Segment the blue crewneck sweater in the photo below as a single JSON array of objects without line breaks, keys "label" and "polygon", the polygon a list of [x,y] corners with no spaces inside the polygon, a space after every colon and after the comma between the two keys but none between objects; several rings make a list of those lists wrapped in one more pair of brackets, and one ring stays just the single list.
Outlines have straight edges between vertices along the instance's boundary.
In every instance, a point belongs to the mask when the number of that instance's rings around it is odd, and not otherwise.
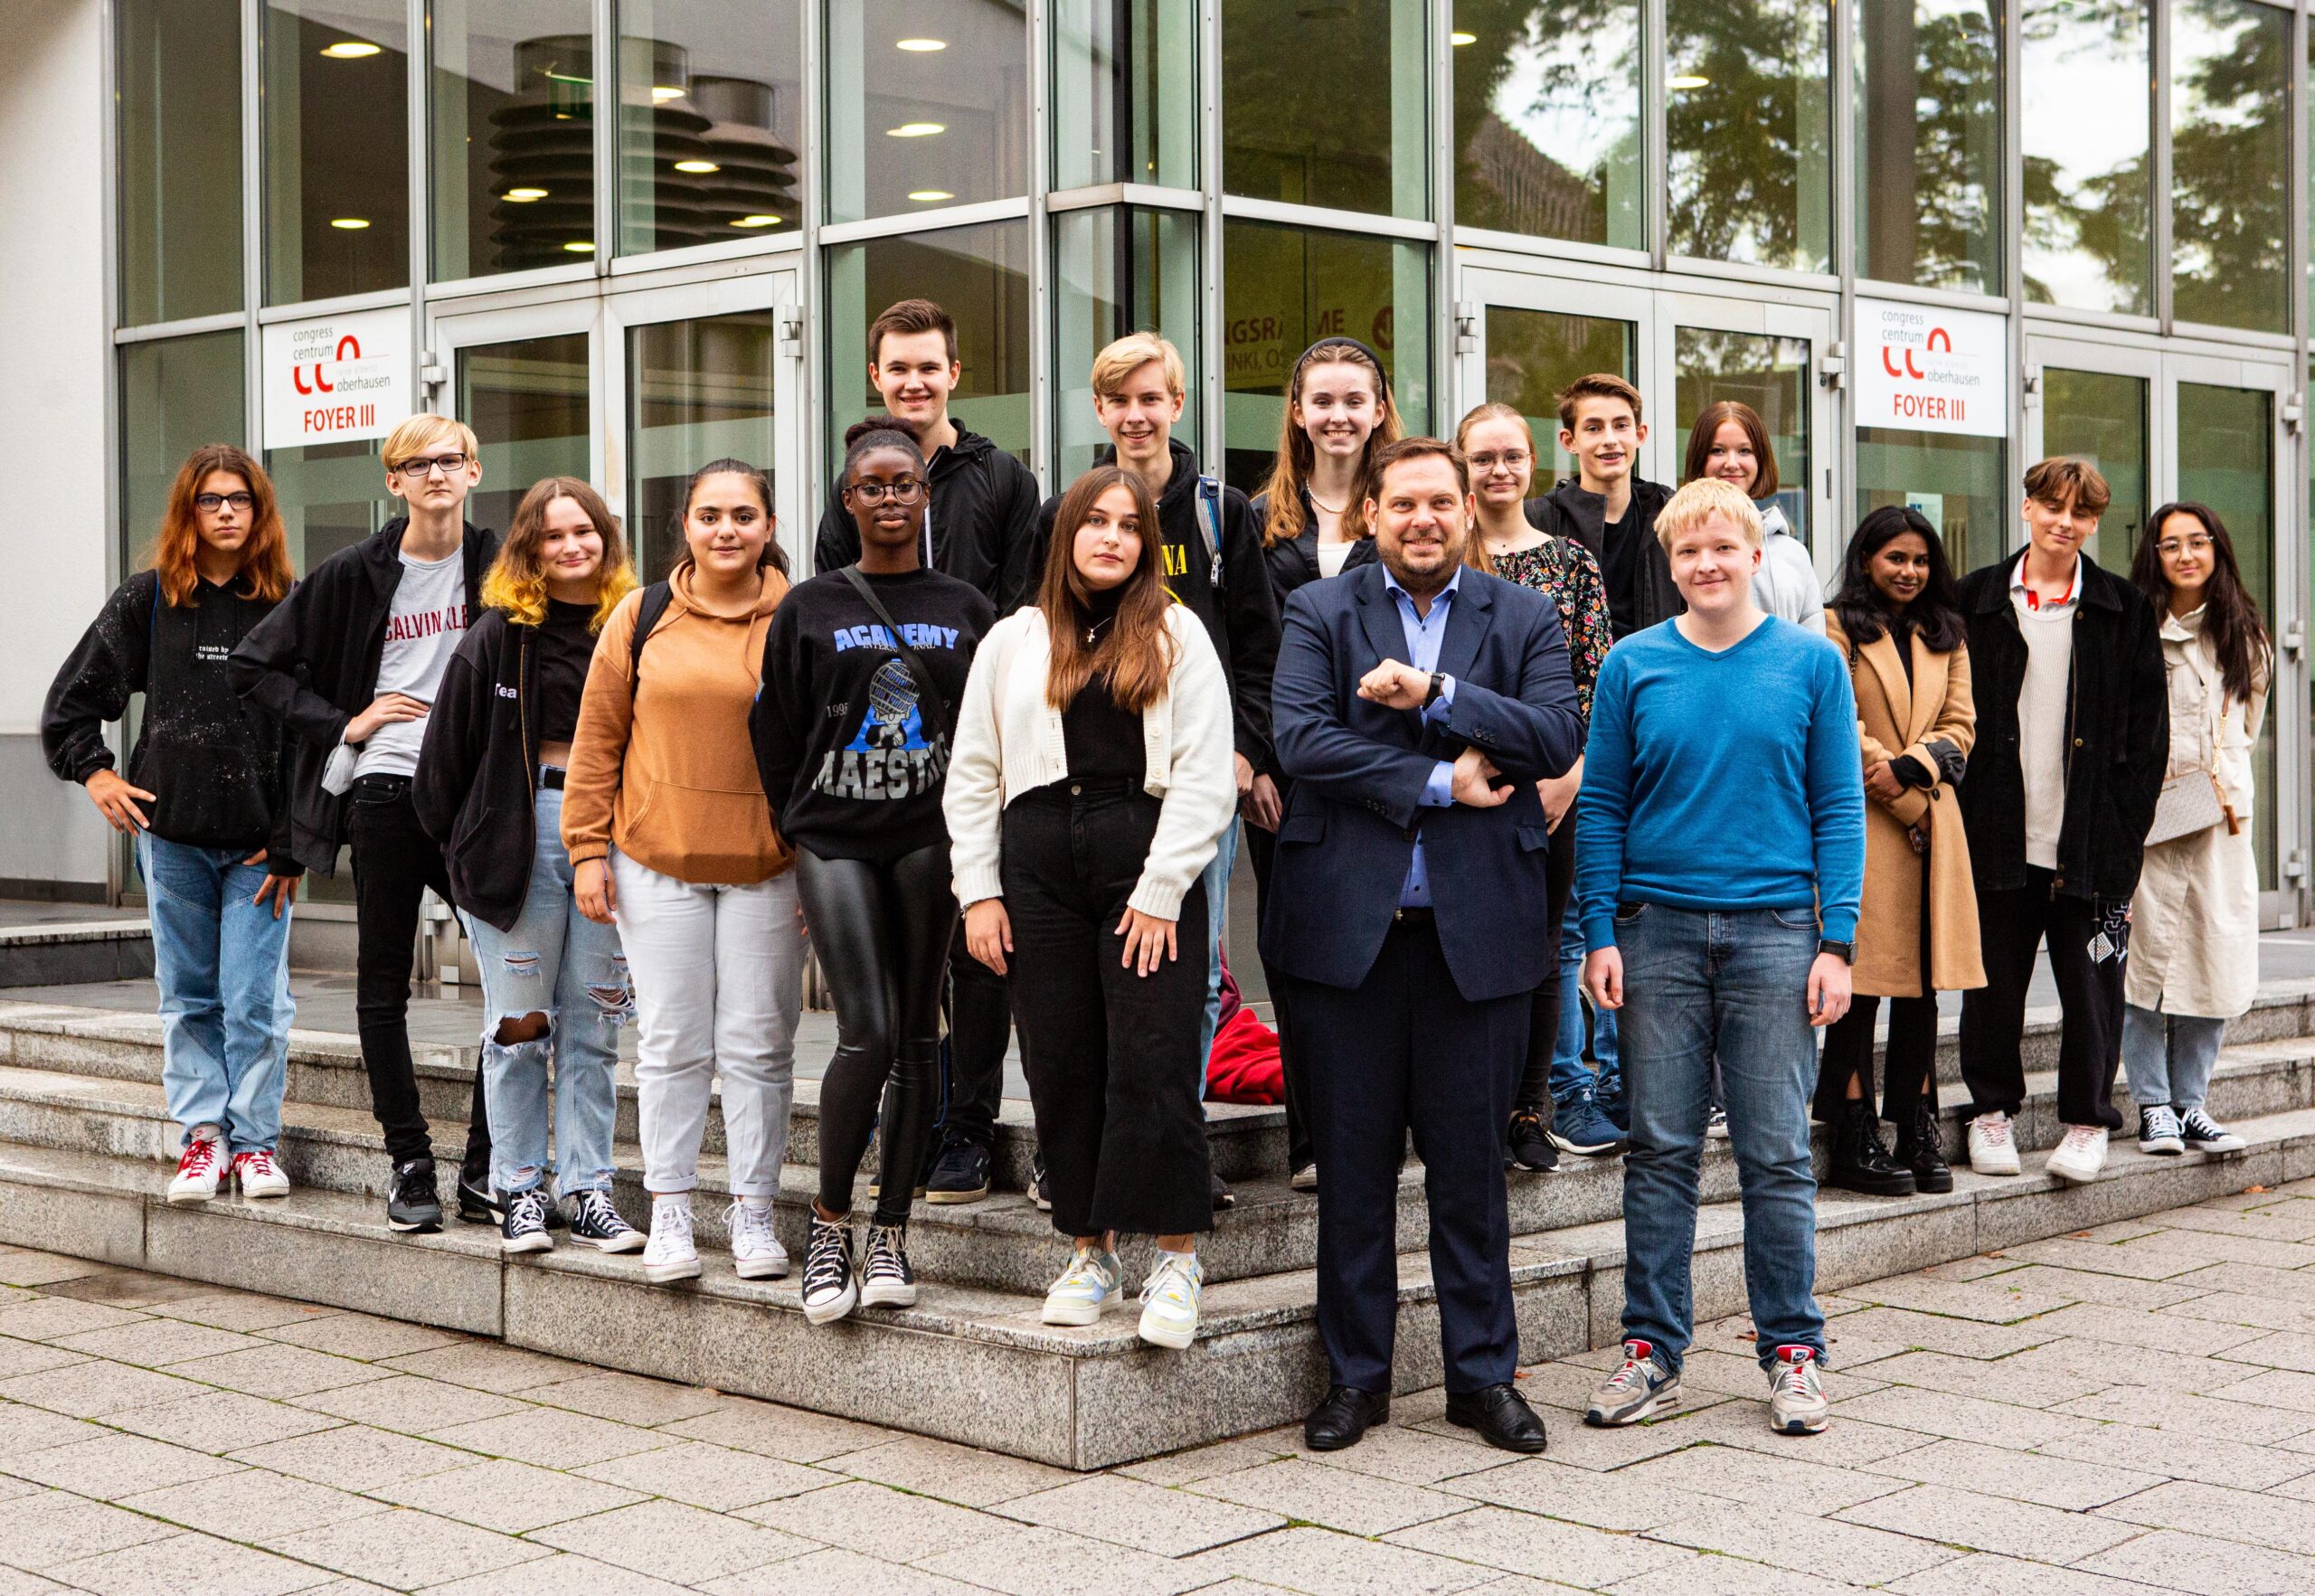
[{"label": "blue crewneck sweater", "polygon": [[1864,873],[1864,799],[1857,713],[1848,670],[1838,648],[1790,622],[1769,617],[1742,641],[1717,655],[1688,642],[1670,619],[1629,637],[1611,649],[1596,684],[1577,818],[1575,889],[1582,930],[1591,949],[1614,946],[1617,904],[1646,902],[1696,911],[1819,908],[1825,938],[1851,942],[1856,936]]}]

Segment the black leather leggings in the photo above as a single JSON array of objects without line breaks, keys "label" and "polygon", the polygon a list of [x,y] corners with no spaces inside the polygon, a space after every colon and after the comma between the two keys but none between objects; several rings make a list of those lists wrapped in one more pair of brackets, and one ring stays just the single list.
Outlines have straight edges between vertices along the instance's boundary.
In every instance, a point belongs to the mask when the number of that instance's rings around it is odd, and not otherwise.
[{"label": "black leather leggings", "polygon": [[805,917],[836,1006],[839,1038],[823,1081],[820,1102],[820,1205],[831,1214],[850,1212],[854,1183],[882,1110],[882,1161],[886,1176],[874,1209],[876,1223],[901,1224],[908,1219],[916,1172],[923,1163],[939,1100],[938,1020],[945,966],[959,918],[946,841],[886,862],[819,858],[806,849],[798,854],[798,884]]}]

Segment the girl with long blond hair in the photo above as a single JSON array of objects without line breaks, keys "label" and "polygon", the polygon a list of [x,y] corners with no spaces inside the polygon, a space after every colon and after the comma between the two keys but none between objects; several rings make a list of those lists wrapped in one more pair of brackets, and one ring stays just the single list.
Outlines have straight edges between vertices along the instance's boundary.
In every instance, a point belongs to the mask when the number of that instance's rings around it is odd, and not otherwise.
[{"label": "girl with long blond hair", "polygon": [[[292,1012],[286,967],[289,911],[301,869],[291,855],[282,728],[234,694],[225,661],[233,648],[289,591],[293,579],[283,525],[268,476],[244,450],[222,443],[194,450],[173,482],[149,568],[131,576],[109,600],[56,677],[43,712],[43,746],[56,776],[80,784],[113,828],[134,838],[148,896],[165,1046],[164,1089],[171,1116],[182,1128],[181,1157],[166,1195],[173,1204],[205,1201],[235,1178],[248,1197],[282,1197],[289,1185],[275,1162]],[[146,706],[124,779],[103,737],[103,722],[121,720],[140,692]]]},{"label": "girl with long blond hair", "polygon": [[633,1251],[645,1242],[611,1203],[618,1032],[634,1012],[618,931],[582,914],[561,833],[565,777],[596,634],[637,581],[619,524],[594,489],[576,477],[553,477],[536,483],[523,498],[482,589],[483,609],[448,665],[430,713],[411,795],[421,826],[443,846],[449,877],[475,949],[485,996],[482,1065],[492,1143],[491,1181],[502,1210],[502,1247],[510,1253],[548,1250],[550,1201],[567,1204],[571,1237],[606,1252]]}]

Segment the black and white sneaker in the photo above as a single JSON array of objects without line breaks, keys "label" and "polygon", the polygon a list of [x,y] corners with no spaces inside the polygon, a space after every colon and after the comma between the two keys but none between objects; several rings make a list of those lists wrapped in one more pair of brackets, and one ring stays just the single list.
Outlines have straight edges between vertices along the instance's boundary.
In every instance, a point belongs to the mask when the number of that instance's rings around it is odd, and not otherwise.
[{"label": "black and white sneaker", "polygon": [[905,1226],[870,1225],[858,1300],[863,1307],[913,1307],[918,1299],[918,1289],[905,1250]]},{"label": "black and white sneaker", "polygon": [[396,1166],[387,1204],[387,1218],[390,1228],[401,1233],[426,1233],[440,1232],[444,1215],[437,1189],[434,1162],[430,1157],[414,1159]]},{"label": "black and white sneaker", "polygon": [[1040,1212],[1050,1213],[1054,1207],[1047,1174],[1041,1152],[1033,1154],[1031,1178],[1031,1193],[1035,1205]]},{"label": "black and white sneaker", "polygon": [[853,1269],[850,1232],[846,1223],[825,1220],[815,1212],[810,1217],[807,1256],[802,1285],[802,1307],[808,1322],[817,1325],[831,1323],[848,1315],[860,1301],[859,1284]]},{"label": "black and white sneaker", "polygon": [[500,1223],[503,1251],[512,1254],[551,1251],[553,1242],[546,1229],[547,1201],[543,1190],[534,1187],[507,1195],[503,1201],[503,1217]]},{"label": "black and white sneaker", "polygon": [[2185,1147],[2179,1116],[2169,1106],[2162,1103],[2140,1108],[2137,1140],[2140,1152],[2152,1155],[2176,1155],[2184,1152]]},{"label": "black and white sneaker", "polygon": [[506,1201],[490,1185],[476,1183],[462,1170],[455,1188],[458,1216],[462,1223],[481,1225],[503,1226],[506,1214]]},{"label": "black and white sneaker", "polygon": [[580,1192],[573,1200],[569,1223],[570,1234],[575,1240],[606,1253],[624,1253],[641,1250],[647,1241],[644,1233],[624,1221],[606,1191],[591,1189]]},{"label": "black and white sneaker", "polygon": [[2187,1149],[2216,1154],[2242,1152],[2247,1147],[2244,1138],[2222,1128],[2201,1107],[2183,1110],[2178,1117],[2184,1145]]}]

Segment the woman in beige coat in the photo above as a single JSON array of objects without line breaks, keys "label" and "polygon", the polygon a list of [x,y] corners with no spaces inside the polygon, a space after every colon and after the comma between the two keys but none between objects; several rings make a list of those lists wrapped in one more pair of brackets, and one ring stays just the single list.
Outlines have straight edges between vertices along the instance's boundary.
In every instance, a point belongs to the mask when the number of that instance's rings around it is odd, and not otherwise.
[{"label": "woman in beige coat", "polygon": [[[1854,1006],[1827,1033],[1814,1111],[1834,1129],[1828,1185],[1876,1195],[1950,1191],[1953,1180],[1938,1146],[1933,1067],[1937,1022],[1936,992],[1984,985],[1968,847],[1955,792],[1975,736],[1969,661],[1953,578],[1938,534],[1917,511],[1891,506],[1868,513],[1848,546],[1838,596],[1827,613],[1827,637],[1848,658],[1857,706],[1866,808],[1866,868],[1853,977]],[[1881,1114],[1897,1129],[1894,1158],[1880,1139],[1872,1105],[1872,1053],[1876,1011],[1883,997],[1892,1000]]]},{"label": "woman in beige coat", "polygon": [[2150,840],[2132,910],[2132,936],[2126,974],[2122,1058],[2140,1118],[2138,1146],[2149,1153],[2240,1151],[2244,1143],[2209,1117],[2204,1103],[2227,1021],[2250,1008],[2257,980],[2258,875],[2253,822],[2254,748],[2265,713],[2272,658],[2268,627],[2243,582],[2228,534],[2212,509],[2183,502],[2158,510],[2133,561],[2132,578],[2158,610],[2169,686],[2169,744],[2165,792]]}]

